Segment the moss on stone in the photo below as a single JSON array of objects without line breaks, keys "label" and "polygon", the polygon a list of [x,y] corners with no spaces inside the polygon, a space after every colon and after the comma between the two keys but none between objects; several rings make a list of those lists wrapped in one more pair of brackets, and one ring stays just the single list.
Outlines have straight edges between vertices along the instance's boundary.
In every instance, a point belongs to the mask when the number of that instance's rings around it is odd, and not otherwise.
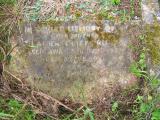
[{"label": "moss on stone", "polygon": [[46,21],[38,22],[38,26],[42,27],[44,25],[48,25],[54,29],[55,27],[59,26],[62,22],[63,21],[53,20],[50,20]]},{"label": "moss on stone", "polygon": [[148,50],[152,60],[153,64],[160,64],[160,25],[157,23],[152,24],[154,25],[146,25],[146,38],[145,40],[146,46]]},{"label": "moss on stone", "polygon": [[101,21],[97,21],[96,24],[99,28],[100,29],[95,31],[98,36],[100,40],[105,41],[109,42],[107,43],[115,44],[119,42],[120,35],[120,31],[115,32],[117,31],[110,32],[106,32],[104,31],[104,27],[105,27]]}]

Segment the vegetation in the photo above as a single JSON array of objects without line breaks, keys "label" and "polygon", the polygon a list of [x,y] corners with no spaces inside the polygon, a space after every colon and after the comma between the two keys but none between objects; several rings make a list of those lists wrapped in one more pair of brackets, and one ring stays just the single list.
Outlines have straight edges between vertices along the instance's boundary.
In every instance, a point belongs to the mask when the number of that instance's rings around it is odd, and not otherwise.
[{"label": "vegetation", "polygon": [[[147,63],[148,56],[151,56],[153,64],[159,64],[160,58],[160,43],[159,45],[160,27],[156,22],[153,26],[146,26],[146,30],[136,38],[138,43],[138,44],[130,46],[133,52],[137,54],[135,61],[131,65],[129,71],[138,79],[139,85],[128,89],[122,90],[115,95],[113,99],[110,100],[110,106],[106,109],[108,110],[104,109],[97,111],[92,103],[92,106],[88,103],[76,105],[73,110],[69,107],[65,105],[64,106],[65,102],[61,102],[46,95],[47,94],[38,93],[34,94],[35,91],[30,87],[26,87],[28,85],[14,76],[15,75],[10,74],[14,80],[6,80],[11,78],[3,75],[2,77],[0,74],[0,91],[1,89],[1,82],[2,82],[4,89],[7,85],[8,92],[12,91],[7,98],[0,94],[0,119],[27,120],[52,120],[56,119],[67,120],[101,120],[102,117],[98,118],[100,113],[104,119],[113,120],[129,119],[138,120],[160,120],[160,95],[158,89],[160,85],[160,80],[157,76],[153,76],[148,72],[148,68]],[[122,4],[120,0],[101,0],[97,3],[100,8],[98,12],[90,7],[91,2],[74,3],[75,6],[71,3],[68,3],[63,7],[64,11],[63,15],[58,14],[61,11],[55,12],[55,6],[53,5],[51,11],[50,11],[44,15],[42,10],[42,6],[43,2],[41,0],[37,0],[33,5],[30,5],[23,0],[20,2],[16,0],[0,0],[0,19],[1,24],[0,27],[0,62],[4,65],[10,62],[12,57],[11,54],[13,50],[17,45],[13,46],[9,38],[15,33],[15,29],[19,35],[21,32],[20,25],[25,21],[35,22],[39,22],[50,24],[54,26],[58,24],[57,19],[58,15],[58,19],[73,20],[77,20],[81,19],[85,17],[89,20],[88,13],[92,19],[92,17],[96,18],[99,20],[110,20],[115,22],[119,21],[124,23],[131,19],[135,17],[134,4],[134,0],[131,0],[131,10],[129,14],[128,11],[124,9],[122,10],[113,9],[117,7]],[[107,41],[109,37],[110,43],[118,43],[120,36],[119,34],[101,32],[104,30],[99,30],[101,31],[96,31],[100,38]],[[58,116],[48,114],[49,110],[45,110],[41,109],[47,106],[47,104],[57,105],[56,109],[59,109],[53,114],[58,114]],[[29,96],[31,102],[27,102],[23,101],[23,96]],[[88,41],[92,42],[93,46],[96,46],[89,36]],[[16,93],[21,96],[21,99],[15,95],[15,91],[19,91]],[[43,114],[42,116],[40,112],[35,110],[42,110]],[[15,79],[19,83],[13,82]],[[71,106],[73,104],[72,102],[68,104]],[[0,66],[2,70],[4,66]],[[98,26],[102,28],[101,24]],[[105,105],[100,102],[99,104]],[[72,9],[74,6],[76,9]],[[122,101],[126,99],[130,100]],[[2,80],[5,78],[6,81]],[[59,6],[57,8],[61,9]],[[112,9],[113,11],[109,11]],[[12,89],[14,89],[13,93]],[[41,105],[38,104],[45,104]]]},{"label": "vegetation", "polygon": [[1,0],[0,3],[0,5],[12,5],[16,3],[16,0]]},{"label": "vegetation", "polygon": [[1,98],[0,99],[0,119],[6,119],[21,120],[19,119],[24,120],[33,120],[35,118],[35,114],[30,107],[16,100],[12,99],[7,99],[9,100]]},{"label": "vegetation", "polygon": [[[142,46],[140,51],[139,49],[138,51],[140,52],[139,55],[138,61],[131,65],[130,70],[133,74],[139,78],[139,80],[143,80],[143,85],[141,89],[142,93],[141,95],[137,95],[137,99],[136,97],[135,101],[138,105],[139,106],[133,109],[133,113],[135,114],[135,119],[139,120],[148,119],[155,120],[159,120],[160,118],[160,108],[158,107],[159,103],[160,96],[157,90],[160,84],[160,80],[155,76],[151,76],[147,71],[147,66],[146,62],[147,58],[146,56],[147,52],[147,48],[144,46]],[[141,35],[140,37],[139,35],[139,40],[140,40],[142,45],[146,43],[145,39],[146,39],[145,35]]]}]

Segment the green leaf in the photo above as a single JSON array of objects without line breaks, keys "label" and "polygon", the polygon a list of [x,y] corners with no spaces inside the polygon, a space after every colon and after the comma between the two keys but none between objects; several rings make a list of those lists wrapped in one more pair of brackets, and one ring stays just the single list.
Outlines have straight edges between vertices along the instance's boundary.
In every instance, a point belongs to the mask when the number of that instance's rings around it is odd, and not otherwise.
[{"label": "green leaf", "polygon": [[148,104],[142,103],[140,106],[140,112],[145,113],[149,111],[150,106]]},{"label": "green leaf", "polygon": [[93,112],[89,112],[89,114],[90,120],[94,120],[94,113]]},{"label": "green leaf", "polygon": [[78,7],[81,9],[85,8],[87,6],[84,4],[82,4]]},{"label": "green leaf", "polygon": [[146,35],[140,35],[139,38],[140,40],[144,40],[145,36]]},{"label": "green leaf", "polygon": [[143,65],[145,61],[142,59],[140,59],[138,63],[141,65]]},{"label": "green leaf", "polygon": [[101,5],[105,7],[107,7],[111,4],[111,0],[101,0],[100,2],[100,6]]},{"label": "green leaf", "polygon": [[119,5],[121,1],[122,0],[112,0],[112,4],[115,5]]},{"label": "green leaf", "polygon": [[65,9],[67,12],[70,8],[71,5],[68,1],[65,5]]},{"label": "green leaf", "polygon": [[92,109],[87,108],[84,112],[84,117],[86,120],[89,115],[90,120],[94,120],[94,113],[90,110]]},{"label": "green leaf", "polygon": [[118,106],[118,102],[114,102],[112,106],[112,112],[115,112],[117,110]]},{"label": "green leaf", "polygon": [[33,48],[38,48],[38,46],[36,45],[31,45],[28,47]]},{"label": "green leaf", "polygon": [[152,114],[151,120],[160,120],[160,109],[157,109],[153,111]]},{"label": "green leaf", "polygon": [[141,59],[145,59],[145,53],[141,53],[140,56]]},{"label": "green leaf", "polygon": [[14,109],[20,109],[22,107],[22,103],[21,105],[17,100],[10,100],[8,104],[10,108],[11,107]]},{"label": "green leaf", "polygon": [[130,72],[134,74],[135,76],[140,77],[143,75],[142,71],[139,69],[137,64],[135,63],[133,64],[131,64],[130,69],[129,67]]},{"label": "green leaf", "polygon": [[159,86],[160,84],[160,79],[156,78],[157,77],[152,77],[150,83],[151,83],[151,87],[154,87],[155,88]]},{"label": "green leaf", "polygon": [[1,112],[0,113],[0,118],[3,118],[1,119],[6,118],[13,118],[15,116]]},{"label": "green leaf", "polygon": [[137,102],[140,103],[142,102],[144,97],[139,95],[138,95],[136,99]]}]

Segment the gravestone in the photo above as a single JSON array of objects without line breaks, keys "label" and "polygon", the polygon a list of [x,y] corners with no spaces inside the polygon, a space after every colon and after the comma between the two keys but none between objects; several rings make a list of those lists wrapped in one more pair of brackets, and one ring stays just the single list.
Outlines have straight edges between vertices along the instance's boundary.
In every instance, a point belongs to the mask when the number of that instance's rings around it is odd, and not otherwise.
[{"label": "gravestone", "polygon": [[136,82],[135,78],[129,71],[130,64],[132,63],[132,53],[129,47],[130,43],[130,36],[128,32],[125,32],[128,30],[127,26],[115,26],[107,21],[95,22],[97,21],[89,22],[79,21],[74,23],[70,22],[61,24],[56,26],[43,24],[29,23],[25,24],[22,28],[22,39],[20,39],[22,46],[17,50],[19,54],[16,54],[16,57],[13,62],[18,70],[18,68],[25,75],[27,80],[35,87],[46,92],[51,95],[58,98],[62,98],[66,96],[71,97],[75,100],[80,100],[83,94],[89,100],[96,98],[95,97],[105,93],[104,89],[109,89],[117,85],[123,87]]}]

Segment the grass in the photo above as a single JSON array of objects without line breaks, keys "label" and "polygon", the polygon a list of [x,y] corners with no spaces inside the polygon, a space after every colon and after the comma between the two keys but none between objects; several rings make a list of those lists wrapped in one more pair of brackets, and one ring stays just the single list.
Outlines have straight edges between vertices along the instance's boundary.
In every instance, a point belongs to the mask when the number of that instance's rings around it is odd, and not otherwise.
[{"label": "grass", "polygon": [[[16,120],[37,120],[36,115],[36,114],[32,109],[31,107],[21,102],[14,99],[5,99],[1,97],[0,98],[0,119],[3,120],[9,119]],[[77,120],[75,119],[80,120],[87,120],[87,119],[91,120],[95,120],[94,115],[94,114],[90,108],[86,106],[86,107],[81,108],[76,111],[75,112],[71,114],[66,116],[67,115],[62,116],[61,119],[62,120],[74,120],[72,119]],[[52,120],[51,118],[46,116],[46,117],[43,118],[43,120]]]},{"label": "grass", "polygon": [[[8,98],[8,99],[0,97],[0,119],[3,120],[37,120],[37,119],[39,120],[37,113],[32,109],[32,107],[19,101],[15,99]],[[48,116],[44,116],[43,118],[42,116],[40,120],[53,120]]]},{"label": "grass", "polygon": [[6,119],[21,120],[19,119],[24,120],[33,120],[35,118],[35,114],[32,110],[31,107],[28,106],[14,99],[3,99],[1,96],[0,101],[0,119]]},{"label": "grass", "polygon": [[10,63],[8,62],[10,61],[12,56],[11,57],[11,53],[15,46],[12,46],[10,39],[10,37],[16,33],[19,33],[19,27],[22,22],[23,16],[22,17],[23,12],[22,14],[22,8],[21,10],[22,5],[19,4],[17,0],[1,0],[0,3],[0,23],[1,21],[0,26],[0,50],[1,48],[0,54],[1,58],[0,56],[0,61],[2,61],[6,63]]},{"label": "grass", "polygon": [[95,120],[94,114],[91,109],[86,106],[87,107],[85,107],[81,110],[83,111],[81,114],[80,110],[82,109],[78,109],[75,113],[68,115],[61,119],[64,120],[89,120],[87,119],[91,120]]}]

